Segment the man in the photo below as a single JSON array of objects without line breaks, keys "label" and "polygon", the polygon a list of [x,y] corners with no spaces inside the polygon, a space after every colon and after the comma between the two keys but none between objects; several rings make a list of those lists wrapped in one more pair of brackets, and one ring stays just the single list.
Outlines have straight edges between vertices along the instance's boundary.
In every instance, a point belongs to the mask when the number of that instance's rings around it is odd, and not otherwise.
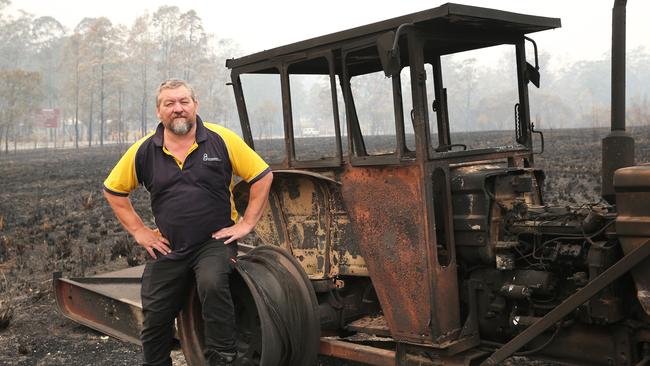
[{"label": "man", "polygon": [[[236,334],[233,304],[230,294],[228,278],[232,270],[231,260],[237,253],[236,241],[250,232],[261,217],[272,182],[272,174],[268,165],[233,132],[220,126],[203,122],[197,114],[198,102],[191,86],[182,80],[173,79],[163,82],[159,87],[156,100],[157,115],[160,121],[156,131],[142,138],[129,148],[104,182],[104,195],[123,226],[150,255],[143,274],[141,292],[144,320],[141,336],[143,347],[143,366],[171,365],[170,354],[173,342],[173,322],[186,299],[192,276],[196,278],[197,290],[202,306],[205,334],[205,356],[207,365],[231,365],[236,357]],[[146,227],[131,205],[128,195],[140,183],[150,192],[152,211],[159,231]],[[232,194],[235,173],[251,184],[248,207],[239,221]]]}]

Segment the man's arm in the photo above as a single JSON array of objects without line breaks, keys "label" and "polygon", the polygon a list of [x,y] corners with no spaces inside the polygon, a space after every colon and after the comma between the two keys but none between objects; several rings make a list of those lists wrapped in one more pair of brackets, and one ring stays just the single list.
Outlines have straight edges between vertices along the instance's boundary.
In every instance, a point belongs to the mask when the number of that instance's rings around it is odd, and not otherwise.
[{"label": "man's arm", "polygon": [[212,234],[212,238],[219,239],[229,238],[223,242],[228,244],[243,237],[251,232],[261,217],[263,213],[268,197],[273,178],[272,172],[269,172],[263,177],[251,185],[248,205],[242,219],[234,225],[220,230]]},{"label": "man's arm", "polygon": [[116,216],[126,230],[131,234],[138,244],[145,248],[153,258],[157,258],[155,250],[165,255],[171,252],[168,240],[155,231],[145,226],[141,218],[135,211],[128,197],[117,196],[104,191],[104,195]]}]

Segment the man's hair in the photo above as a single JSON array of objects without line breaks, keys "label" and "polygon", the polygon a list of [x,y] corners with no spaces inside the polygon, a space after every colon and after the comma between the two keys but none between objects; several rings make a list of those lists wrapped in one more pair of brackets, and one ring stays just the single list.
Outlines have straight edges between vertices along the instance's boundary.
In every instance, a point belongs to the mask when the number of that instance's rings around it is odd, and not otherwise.
[{"label": "man's hair", "polygon": [[156,106],[158,107],[160,104],[160,99],[159,97],[162,91],[168,89],[176,89],[182,86],[186,88],[190,91],[192,100],[195,102],[197,101],[194,89],[191,85],[183,80],[177,79],[169,79],[162,82],[159,86],[156,95]]}]

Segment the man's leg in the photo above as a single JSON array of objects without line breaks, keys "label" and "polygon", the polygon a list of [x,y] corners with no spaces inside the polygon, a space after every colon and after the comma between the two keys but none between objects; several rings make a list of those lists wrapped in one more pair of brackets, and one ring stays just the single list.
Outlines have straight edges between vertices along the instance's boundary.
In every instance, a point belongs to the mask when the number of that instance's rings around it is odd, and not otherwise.
[{"label": "man's leg", "polygon": [[236,353],[237,339],[234,309],[229,286],[229,276],[233,269],[231,259],[237,256],[237,244],[233,243],[226,245],[220,240],[210,240],[201,247],[193,258],[192,268],[195,273],[198,294],[202,305],[202,315],[204,323],[206,359],[216,352],[227,357]]},{"label": "man's leg", "polygon": [[174,320],[181,308],[187,296],[191,272],[187,266],[187,262],[183,260],[176,261],[161,258],[147,262],[142,279],[141,295],[144,318],[143,329],[141,333],[141,339],[143,346],[143,366],[172,366],[170,355],[173,346],[174,328]]}]

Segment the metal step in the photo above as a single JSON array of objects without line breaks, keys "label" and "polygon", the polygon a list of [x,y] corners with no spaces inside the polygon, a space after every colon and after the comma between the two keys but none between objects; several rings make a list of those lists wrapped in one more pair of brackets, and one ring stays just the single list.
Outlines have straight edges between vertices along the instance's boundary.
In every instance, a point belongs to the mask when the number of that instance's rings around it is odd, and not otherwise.
[{"label": "metal step", "polygon": [[379,336],[390,337],[391,333],[386,321],[383,315],[375,315],[373,316],[369,315],[361,318],[350,323],[345,326],[347,330],[359,332]]}]

